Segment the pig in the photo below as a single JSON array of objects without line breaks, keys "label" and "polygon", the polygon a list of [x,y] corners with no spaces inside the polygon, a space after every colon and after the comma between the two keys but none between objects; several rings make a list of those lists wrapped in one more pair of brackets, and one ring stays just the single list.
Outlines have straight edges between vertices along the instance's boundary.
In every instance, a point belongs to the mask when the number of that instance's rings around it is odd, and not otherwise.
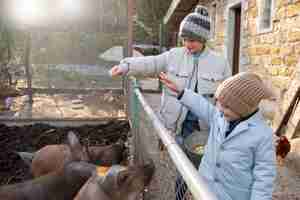
[{"label": "pig", "polygon": [[[18,153],[21,157],[30,167],[31,172],[34,177],[38,177],[54,171],[69,161],[69,159],[74,159],[68,155],[72,154],[70,149],[69,145],[48,145],[42,148],[35,153],[19,152]],[[82,146],[77,138],[74,133],[74,140],[76,140],[76,147],[73,148],[74,154],[82,161],[86,161],[95,164],[103,166],[110,166],[115,164],[119,164],[123,159],[123,153],[125,148],[123,143],[116,144],[104,146],[94,146],[90,147]]]},{"label": "pig", "polygon": [[[63,165],[59,166],[56,170],[48,174],[32,180],[22,183],[11,185],[5,186],[0,188],[0,199],[11,200],[33,200],[37,199],[46,200],[60,200],[73,199],[78,191],[86,181],[90,178],[92,174],[96,169],[96,165],[91,164],[81,161],[88,161],[89,159],[87,154],[83,150],[76,135],[72,132],[68,132],[68,144],[70,149],[70,153],[66,154],[66,161]],[[47,162],[48,160],[43,161]]]},{"label": "pig", "polygon": [[108,171],[108,172],[104,174],[100,171],[93,173],[92,177],[88,180],[80,190],[76,196],[74,200],[132,200],[136,200],[138,196],[143,190],[146,185],[148,185],[153,175],[155,168],[152,160],[146,164],[142,165],[132,165],[128,167],[117,165],[112,166]]},{"label": "pig", "polygon": [[74,198],[80,189],[92,175],[96,171],[97,166],[89,163],[73,161],[73,162],[68,163],[63,167],[56,171],[32,180],[21,183],[0,187],[0,199],[3,200],[70,200]]}]

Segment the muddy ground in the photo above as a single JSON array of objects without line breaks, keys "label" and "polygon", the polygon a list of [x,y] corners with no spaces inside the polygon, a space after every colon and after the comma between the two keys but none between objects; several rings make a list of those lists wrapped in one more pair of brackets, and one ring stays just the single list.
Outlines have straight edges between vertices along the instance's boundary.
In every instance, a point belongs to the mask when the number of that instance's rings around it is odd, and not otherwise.
[{"label": "muddy ground", "polygon": [[39,124],[23,126],[19,127],[15,126],[9,127],[3,124],[0,124],[0,185],[15,183],[30,179],[31,177],[28,166],[26,166],[20,158],[16,155],[15,151],[23,151],[32,152],[37,150],[48,144],[58,144],[65,143],[67,132],[73,130],[80,139],[82,144],[97,145],[105,145],[115,143],[119,140],[127,141],[129,129],[129,125],[127,121],[108,121],[95,126],[87,125],[79,127],[64,127],[60,128],[44,124]]}]

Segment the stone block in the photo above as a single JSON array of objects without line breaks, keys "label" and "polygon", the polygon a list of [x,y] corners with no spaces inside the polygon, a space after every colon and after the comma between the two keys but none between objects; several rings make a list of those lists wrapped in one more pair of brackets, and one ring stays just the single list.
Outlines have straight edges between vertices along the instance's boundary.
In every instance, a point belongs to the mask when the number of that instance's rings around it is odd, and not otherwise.
[{"label": "stone block", "polygon": [[285,0],[276,0],[276,5],[279,9],[280,8],[287,5],[289,3]]},{"label": "stone block", "polygon": [[295,3],[297,4],[292,4],[287,7],[287,17],[292,17],[296,16],[300,14],[300,3]]},{"label": "stone block", "polygon": [[298,31],[292,31],[288,33],[288,41],[291,42],[296,42],[300,41],[300,30],[296,30]]},{"label": "stone block", "polygon": [[251,17],[256,18],[258,15],[258,8],[256,7],[254,7],[250,9],[249,8],[248,12],[250,19]]},{"label": "stone block", "polygon": [[255,20],[249,20],[248,23],[248,28],[249,34],[254,35],[256,35],[257,30],[256,32],[257,29],[256,22]]},{"label": "stone block", "polygon": [[294,53],[294,47],[292,46],[284,46],[286,47],[281,47],[280,50],[280,55],[285,56],[286,56],[290,55]]},{"label": "stone block", "polygon": [[282,7],[280,8],[279,8],[275,14],[274,19],[275,20],[277,21],[278,19],[279,21],[286,18],[286,7]]},{"label": "stone block", "polygon": [[268,69],[268,73],[272,76],[278,76],[279,72],[278,74],[278,68],[276,67],[269,67]]},{"label": "stone block", "polygon": [[273,120],[274,117],[276,112],[276,108],[278,108],[278,104],[274,101],[266,100],[262,100],[260,103],[259,107],[264,117],[270,120]]},{"label": "stone block", "polygon": [[296,44],[295,43],[294,49],[295,47],[295,53],[296,55],[300,55],[300,42]]},{"label": "stone block", "polygon": [[280,51],[280,48],[278,47],[272,47],[271,46],[270,53],[274,55],[278,55]]},{"label": "stone block", "polygon": [[256,0],[249,0],[248,4],[248,8],[255,8],[256,6]]},{"label": "stone block", "polygon": [[262,46],[258,47],[253,47],[248,49],[248,52],[250,56],[258,56],[270,54],[271,50],[270,50],[269,46]]},{"label": "stone block", "polygon": [[281,65],[282,63],[282,58],[280,57],[275,57],[271,59],[271,64],[274,65]]},{"label": "stone block", "polygon": [[281,28],[280,33],[278,35],[278,40],[280,44],[284,44],[287,43],[288,39],[288,33],[286,31],[282,30],[284,28]]},{"label": "stone block", "polygon": [[297,63],[299,58],[298,58],[295,56],[286,56],[285,59],[285,64],[288,66],[296,66]]},{"label": "stone block", "polygon": [[272,83],[274,86],[275,87],[280,88],[278,89],[284,90],[288,88],[290,82],[290,78],[288,77],[279,76],[275,76],[273,77],[272,78]]},{"label": "stone block", "polygon": [[290,74],[289,68],[287,67],[280,67],[278,70],[278,75],[281,76],[289,76]]},{"label": "stone block", "polygon": [[261,38],[261,43],[266,44],[273,44],[274,43],[276,38],[272,35],[274,34],[271,35],[269,34],[267,35],[262,35]]}]

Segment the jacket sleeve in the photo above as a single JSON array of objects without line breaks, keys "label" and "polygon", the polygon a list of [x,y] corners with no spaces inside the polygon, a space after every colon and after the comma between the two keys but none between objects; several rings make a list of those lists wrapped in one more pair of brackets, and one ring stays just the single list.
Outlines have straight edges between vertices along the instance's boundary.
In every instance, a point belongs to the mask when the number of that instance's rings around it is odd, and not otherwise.
[{"label": "jacket sleeve", "polygon": [[169,54],[169,52],[168,51],[159,55],[153,56],[138,57],[134,57],[126,58],[121,61],[121,63],[128,63],[128,71],[127,75],[131,75],[148,77],[152,77],[157,76],[160,72],[165,71],[167,66]]},{"label": "jacket sleeve", "polygon": [[215,114],[217,111],[216,107],[214,106],[207,100],[201,95],[196,93],[191,90],[187,89],[185,89],[180,99],[180,102],[185,106],[198,117],[199,117],[199,119],[204,121],[204,122],[210,126],[214,121],[213,119]]},{"label": "jacket sleeve", "polygon": [[[252,187],[251,196],[251,200],[272,200],[273,185],[274,180],[276,176],[275,156],[275,152],[273,142],[272,133],[269,133],[270,137],[267,137],[263,140],[260,143],[256,149],[253,173],[254,178],[254,182]],[[272,131],[267,131],[270,132]]]}]

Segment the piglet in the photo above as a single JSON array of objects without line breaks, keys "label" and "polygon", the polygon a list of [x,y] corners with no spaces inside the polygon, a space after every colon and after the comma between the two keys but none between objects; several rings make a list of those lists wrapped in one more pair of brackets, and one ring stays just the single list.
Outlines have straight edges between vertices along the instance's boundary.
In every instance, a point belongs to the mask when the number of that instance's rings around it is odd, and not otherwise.
[{"label": "piglet", "polygon": [[116,165],[112,166],[104,175],[103,171],[99,171],[93,174],[93,176],[86,182],[77,195],[74,200],[136,200],[138,196],[143,190],[146,185],[149,184],[155,169],[153,161],[149,161],[149,163],[142,165],[135,165],[127,167]]},{"label": "piglet", "polygon": [[[114,164],[119,164],[123,159],[124,145],[123,143],[104,146],[93,146],[89,148],[81,145],[78,138],[73,133],[72,144],[71,143],[70,138],[68,138],[68,145],[48,145],[42,148],[35,153],[19,152],[18,153],[21,157],[30,167],[31,172],[34,177],[38,177],[47,174],[56,170],[62,166],[69,161],[74,159],[78,160],[85,161],[95,164],[105,166],[110,166]],[[70,145],[73,145],[73,148],[70,148]],[[72,157],[73,154],[76,158]]]},{"label": "piglet", "polygon": [[59,170],[51,173],[32,180],[21,183],[10,185],[4,186],[0,188],[0,199],[3,200],[66,200],[73,199],[78,191],[92,175],[96,169],[96,165],[91,164],[84,162],[72,162],[67,164]]}]

